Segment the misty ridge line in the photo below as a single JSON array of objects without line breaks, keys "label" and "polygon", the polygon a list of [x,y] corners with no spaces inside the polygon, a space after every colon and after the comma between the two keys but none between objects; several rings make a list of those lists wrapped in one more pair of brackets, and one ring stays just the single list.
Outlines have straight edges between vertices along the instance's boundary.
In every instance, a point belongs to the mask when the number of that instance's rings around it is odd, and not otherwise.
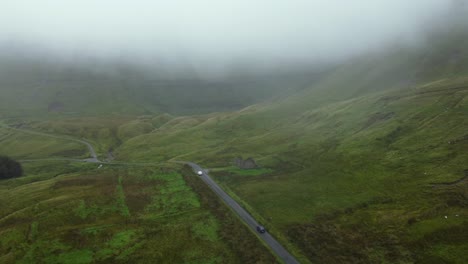
[{"label": "misty ridge line", "polygon": [[[250,75],[289,72],[306,68],[316,68],[323,65],[332,65],[369,52],[379,52],[393,45],[415,46],[427,44],[425,37],[429,30],[436,27],[446,31],[444,24],[449,25],[455,17],[466,15],[466,1],[415,0],[410,2],[400,0],[394,1],[376,1],[366,0],[350,3],[339,1],[301,1],[297,0],[283,1],[217,1],[205,0],[195,4],[176,1],[169,3],[154,3],[147,1],[130,2],[100,1],[66,1],[49,0],[39,3],[26,3],[22,1],[6,1],[0,15],[0,53],[62,68],[89,68],[100,73],[118,75],[122,72],[140,74],[147,78],[156,72],[167,79],[203,79],[220,79],[238,75],[244,78]],[[108,67],[113,64],[121,66]]]}]

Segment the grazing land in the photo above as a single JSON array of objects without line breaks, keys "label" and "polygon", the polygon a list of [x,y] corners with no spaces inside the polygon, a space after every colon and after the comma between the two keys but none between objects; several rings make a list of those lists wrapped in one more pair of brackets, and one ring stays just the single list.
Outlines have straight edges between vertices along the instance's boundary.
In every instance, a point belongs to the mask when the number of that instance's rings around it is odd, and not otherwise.
[{"label": "grazing land", "polygon": [[197,178],[186,171],[180,174],[180,168],[169,166],[160,167],[154,166],[138,167],[104,166],[98,170],[96,164],[75,163],[60,161],[42,163],[38,162],[25,164],[26,176],[22,178],[2,181],[0,185],[0,263],[92,263],[96,262],[113,263],[137,262],[142,263],[271,263],[276,261],[272,255],[237,219],[225,206],[215,199],[198,183],[189,177]]}]

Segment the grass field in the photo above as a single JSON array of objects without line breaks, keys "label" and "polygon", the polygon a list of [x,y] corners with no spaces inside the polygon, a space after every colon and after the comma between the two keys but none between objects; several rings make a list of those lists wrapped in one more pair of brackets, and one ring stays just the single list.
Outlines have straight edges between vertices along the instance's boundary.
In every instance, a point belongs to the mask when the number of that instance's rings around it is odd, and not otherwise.
[{"label": "grass field", "polygon": [[[95,164],[59,162],[46,163],[29,163],[25,165],[26,177],[0,182],[0,263],[7,263],[141,263],[251,263],[258,262],[271,263],[275,261],[273,257],[245,226],[221,203],[204,198],[208,193],[197,194],[186,182],[175,167],[113,167],[105,166],[99,170]],[[226,240],[226,236],[235,233],[243,236]],[[215,210],[208,205],[217,202]]]}]

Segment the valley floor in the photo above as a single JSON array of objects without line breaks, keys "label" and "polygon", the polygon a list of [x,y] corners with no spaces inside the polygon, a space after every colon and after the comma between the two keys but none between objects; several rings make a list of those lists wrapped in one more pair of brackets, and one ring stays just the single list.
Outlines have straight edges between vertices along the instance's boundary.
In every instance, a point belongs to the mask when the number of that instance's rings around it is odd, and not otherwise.
[{"label": "valley floor", "polygon": [[[34,258],[49,263],[64,263],[68,259],[76,261],[71,263],[147,261],[162,263],[218,263],[275,262],[274,258],[229,210],[224,210],[219,201],[197,177],[186,177],[187,170],[164,162],[178,160],[191,160],[210,168],[210,173],[219,184],[260,222],[302,262],[331,263],[464,263],[468,245],[468,183],[466,179],[468,139],[468,89],[466,78],[433,81],[410,89],[380,92],[311,109],[309,96],[293,96],[280,103],[255,105],[237,112],[181,117],[165,115],[130,117],[119,116],[59,118],[43,120],[4,120],[11,125],[19,124],[25,129],[85,139],[95,146],[98,159],[104,160],[110,152],[115,158],[115,165],[78,163],[58,159],[84,159],[88,157],[87,148],[81,144],[56,138],[48,138],[0,128],[0,154],[7,154],[18,160],[51,159],[34,162],[24,162],[25,177],[0,182],[0,262],[29,262]],[[238,156],[253,157],[262,168],[252,170],[239,170],[231,162]]]}]

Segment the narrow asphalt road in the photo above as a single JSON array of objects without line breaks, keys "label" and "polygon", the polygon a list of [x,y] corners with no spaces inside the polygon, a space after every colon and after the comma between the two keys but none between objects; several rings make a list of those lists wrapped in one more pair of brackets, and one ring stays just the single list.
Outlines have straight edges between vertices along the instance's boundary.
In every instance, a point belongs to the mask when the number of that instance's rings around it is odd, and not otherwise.
[{"label": "narrow asphalt road", "polygon": [[83,144],[86,145],[90,153],[91,157],[91,158],[85,160],[89,162],[93,162],[97,163],[100,162],[94,149],[91,144],[83,140],[76,139],[72,139],[75,141]]},{"label": "narrow asphalt road", "polygon": [[19,131],[25,133],[53,138],[70,141],[77,142],[86,146],[90,154],[90,157],[85,159],[67,158],[53,158],[31,159],[24,159],[19,161],[24,162],[50,161],[66,161],[81,162],[96,163],[109,165],[138,166],[159,166],[164,163],[142,162],[134,162],[112,161],[113,162],[99,160],[95,150],[91,144],[83,139],[74,138],[67,136],[63,136],[45,133],[31,130],[16,128],[5,124],[0,122],[0,127],[6,128],[12,130]]},{"label": "narrow asphalt road", "polygon": [[[255,232],[257,232],[256,228],[260,225],[254,218],[233,199],[224,191],[219,186],[199,165],[191,162],[182,162],[192,167],[191,168],[196,172],[201,171],[204,173],[199,177],[221,198],[221,199],[236,212],[243,221]],[[280,243],[267,232],[262,234],[258,232],[258,236],[271,248],[273,252],[287,264],[294,264],[299,263]]]},{"label": "narrow asphalt road", "polygon": [[8,125],[1,123],[0,122],[0,127],[2,127],[13,130],[19,131],[25,133],[53,138],[64,140],[73,141],[78,143],[83,144],[87,147],[91,157],[86,159],[81,160],[81,161],[94,163],[101,163],[101,162],[98,158],[96,153],[93,147],[89,142],[82,140],[63,136],[59,136],[40,132],[12,127]]}]

